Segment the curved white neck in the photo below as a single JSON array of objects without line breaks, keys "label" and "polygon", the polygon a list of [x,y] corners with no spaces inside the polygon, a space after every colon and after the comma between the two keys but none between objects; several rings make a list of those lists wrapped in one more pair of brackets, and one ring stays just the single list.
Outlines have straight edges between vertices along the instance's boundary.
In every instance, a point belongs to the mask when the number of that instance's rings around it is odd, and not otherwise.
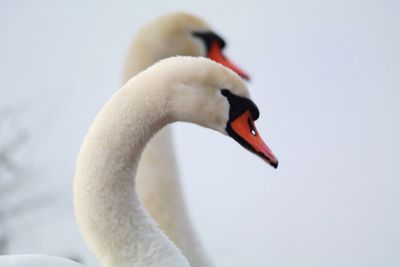
[{"label": "curved white neck", "polygon": [[167,237],[159,230],[140,204],[135,188],[135,177],[139,159],[145,145],[152,135],[173,119],[169,115],[169,106],[167,102],[166,90],[160,90],[157,86],[147,87],[146,81],[150,77],[138,75],[115,94],[102,110],[96,118],[85,139],[78,157],[74,182],[74,200],[76,216],[82,232],[89,246],[93,250],[100,261],[106,267],[160,266],[168,267],[189,266],[187,261]]},{"label": "curved white neck", "polygon": [[[197,267],[212,266],[206,254],[203,249],[192,223],[185,202],[184,195],[182,191],[176,158],[173,143],[172,129],[170,125],[160,131],[150,140],[142,154],[136,178],[137,184],[137,191],[144,206],[158,225],[182,252],[187,258],[192,267]],[[168,53],[156,53],[148,47],[143,47],[143,44],[136,39],[131,46],[127,56],[123,73],[123,82],[125,83],[131,79],[134,75],[150,66],[163,57],[167,57]],[[171,55],[180,54],[172,48]]]}]

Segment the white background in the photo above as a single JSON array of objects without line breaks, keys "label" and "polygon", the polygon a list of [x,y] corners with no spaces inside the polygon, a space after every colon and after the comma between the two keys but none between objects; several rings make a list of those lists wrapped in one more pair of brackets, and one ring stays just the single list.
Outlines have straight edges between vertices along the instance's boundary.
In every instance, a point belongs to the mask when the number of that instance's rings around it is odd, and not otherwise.
[{"label": "white background", "polygon": [[11,196],[1,204],[10,207],[27,205],[23,212],[9,212],[8,227],[11,254],[35,252],[64,256],[79,257],[84,246],[73,220],[71,199],[74,162],[83,136],[100,107],[120,85],[123,62],[133,35],[141,25],[161,14],[172,11],[190,11],[204,18],[228,43],[227,54],[251,75],[250,91],[261,112],[257,127],[280,161],[279,169],[273,169],[229,139],[215,132],[191,125],[176,124],[175,137],[186,197],[196,227],[207,250],[217,266],[319,266],[382,266],[391,267],[400,266],[400,170],[398,166],[400,147],[400,1],[249,1],[237,2],[219,1],[9,1],[1,0],[0,5],[0,112],[14,114],[0,133],[3,143],[14,135],[10,129],[23,129],[27,136],[26,142],[11,155],[23,171],[22,179],[15,191],[21,196],[18,201]]}]

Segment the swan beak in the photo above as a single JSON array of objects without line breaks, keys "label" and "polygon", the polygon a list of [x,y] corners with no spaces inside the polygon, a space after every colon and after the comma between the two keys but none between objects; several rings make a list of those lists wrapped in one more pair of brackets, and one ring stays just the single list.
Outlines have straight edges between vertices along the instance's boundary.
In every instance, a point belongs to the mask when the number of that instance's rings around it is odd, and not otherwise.
[{"label": "swan beak", "polygon": [[222,52],[221,45],[217,42],[213,42],[209,50],[208,55],[209,58],[229,68],[235,72],[245,80],[249,80],[250,78],[247,74],[234,64],[227,58],[225,56]]},{"label": "swan beak", "polygon": [[230,123],[230,127],[234,133],[232,137],[237,141],[243,146],[252,152],[258,155],[262,158],[273,167],[276,168],[278,167],[278,160],[274,155],[271,150],[265,143],[262,139],[257,130],[254,124],[254,121],[251,115],[250,111],[246,111],[235,119]]}]

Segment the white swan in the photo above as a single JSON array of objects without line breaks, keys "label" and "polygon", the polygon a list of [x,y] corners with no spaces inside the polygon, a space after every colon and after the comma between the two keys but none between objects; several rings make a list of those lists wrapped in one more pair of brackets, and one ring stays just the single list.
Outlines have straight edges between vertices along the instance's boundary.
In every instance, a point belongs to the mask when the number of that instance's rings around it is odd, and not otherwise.
[{"label": "white swan", "polygon": [[[142,155],[137,174],[137,189],[140,199],[145,207],[159,226],[183,253],[193,267],[199,267],[212,266],[197,237],[187,212],[181,187],[172,140],[171,127],[165,127],[150,140]],[[248,75],[232,63],[221,53],[225,44],[224,40],[219,36],[201,19],[188,13],[174,13],[160,17],[144,26],[136,35],[127,57],[124,73],[124,83],[140,71],[162,59],[171,56],[179,55],[206,56],[232,69],[244,78],[248,79]]]},{"label": "white swan", "polygon": [[41,255],[31,254],[33,255],[0,255],[0,267],[85,267],[81,264],[64,258]]},{"label": "white swan", "polygon": [[[141,205],[135,190],[135,176],[140,156],[148,140],[159,130],[167,124],[177,121],[191,122],[220,132],[233,138],[249,150],[260,156],[273,166],[277,167],[278,162],[270,150],[263,142],[254,126],[254,122],[259,116],[258,109],[251,100],[245,84],[237,74],[215,62],[204,58],[176,57],[163,60],[134,77],[111,97],[96,117],[85,138],[78,156],[74,181],[74,202],[76,217],[82,233],[89,247],[95,254],[104,267],[189,267],[189,263],[179,250],[156,225]],[[0,256],[0,266],[5,267],[4,263],[11,258],[15,264],[11,267],[53,266],[72,267],[81,266],[74,263],[57,265],[62,259],[36,256],[36,261],[41,261],[42,265],[32,262],[27,263],[25,258],[8,256],[4,260]]]}]

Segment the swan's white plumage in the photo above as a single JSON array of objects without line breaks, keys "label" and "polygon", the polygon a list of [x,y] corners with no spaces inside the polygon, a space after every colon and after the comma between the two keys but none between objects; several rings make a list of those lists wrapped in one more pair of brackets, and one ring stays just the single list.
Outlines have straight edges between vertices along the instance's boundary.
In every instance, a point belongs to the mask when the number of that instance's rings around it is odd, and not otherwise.
[{"label": "swan's white plumage", "polygon": [[0,267],[84,267],[84,265],[64,258],[33,254],[31,255],[6,255],[0,256]]},{"label": "swan's white plumage", "polygon": [[129,50],[125,64],[123,78],[125,82],[141,71],[162,59],[169,57],[178,55],[195,56],[205,56],[206,52],[206,48],[202,42],[193,37],[192,32],[205,32],[210,31],[210,27],[201,19],[191,14],[180,12],[182,13],[174,13],[162,16],[150,22],[142,27],[135,36],[134,40]]}]

